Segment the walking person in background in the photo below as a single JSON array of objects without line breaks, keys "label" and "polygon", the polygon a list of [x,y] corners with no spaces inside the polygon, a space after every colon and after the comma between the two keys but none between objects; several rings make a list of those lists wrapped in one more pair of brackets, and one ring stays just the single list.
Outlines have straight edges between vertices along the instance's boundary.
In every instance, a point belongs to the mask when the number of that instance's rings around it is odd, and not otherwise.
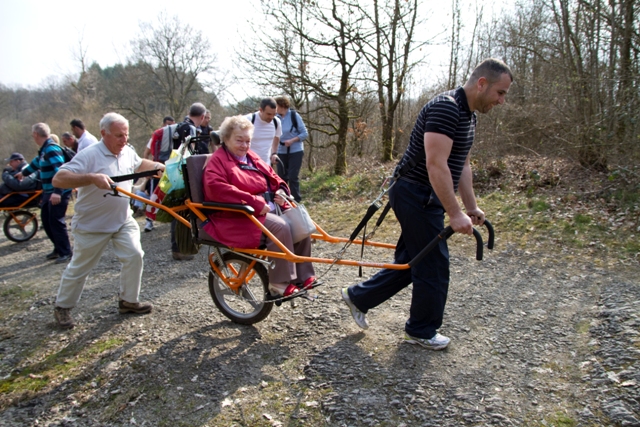
[{"label": "walking person in background", "polygon": [[162,139],[163,129],[166,126],[171,125],[175,123],[175,119],[171,116],[165,116],[161,128],[155,130],[153,133],[144,150],[142,158],[147,159],[153,159],[152,148],[157,143]]},{"label": "walking person in background", "polygon": [[74,135],[68,132],[66,132],[62,134],[62,143],[68,148],[72,150],[76,153],[78,152],[78,142]]},{"label": "walking person in background", "polygon": [[280,119],[282,127],[282,135],[280,139],[277,151],[277,167],[278,175],[289,185],[292,195],[297,202],[301,202],[299,175],[304,154],[304,141],[308,136],[307,130],[301,116],[294,110],[290,108],[290,101],[286,96],[275,97],[277,108],[277,117]]},{"label": "walking person in background", "polygon": [[64,155],[62,149],[50,137],[51,133],[49,126],[45,123],[38,123],[32,126],[32,138],[40,148],[36,157],[20,172],[14,176],[21,181],[25,177],[39,171],[43,192],[41,204],[41,219],[46,233],[54,246],[53,251],[45,257],[50,260],[56,259],[55,263],[65,263],[70,260],[72,254],[65,217],[72,189],[63,189],[52,185],[52,179],[64,162]]},{"label": "walking person in background", "polygon": [[[164,116],[162,127],[154,131],[145,148],[142,159],[154,160],[153,148],[159,144],[163,137],[164,129],[167,126],[175,124],[175,119],[171,116]],[[143,190],[150,198],[159,182],[159,178],[149,178],[145,180],[146,185]],[[145,220],[144,232],[151,232],[154,228],[154,221],[148,217]],[[137,201],[134,203],[141,203]]]},{"label": "walking person in background", "polygon": [[[195,103],[191,105],[188,116],[186,116],[182,122],[177,125],[173,139],[173,149],[178,149],[182,143],[186,142],[187,137],[193,137],[197,136],[197,130],[205,119],[207,108],[201,103]],[[184,254],[180,252],[175,235],[175,229],[177,221],[174,219],[171,223],[170,233],[172,257],[174,260],[183,261],[192,260],[195,256],[188,254]],[[204,154],[208,153],[208,149],[203,153],[197,151],[202,148],[196,145],[196,154]]]},{"label": "walking person in background", "polygon": [[[482,225],[485,219],[485,213],[478,208],[473,188],[469,154],[475,136],[476,112],[487,113],[495,106],[503,103],[513,80],[512,73],[503,62],[495,59],[487,59],[477,66],[464,86],[438,95],[429,101],[420,112],[412,132],[409,144],[396,170],[400,175],[389,192],[389,200],[401,227],[401,233],[396,248],[394,264],[405,264],[415,257],[444,227],[444,213],[448,214],[451,228],[457,233],[472,234],[474,225]],[[413,287],[409,318],[405,325],[405,342],[419,345],[432,350],[442,350],[450,344],[450,338],[437,333],[442,324],[449,283],[449,255],[446,241],[442,240],[436,248],[410,269],[404,270],[383,269],[366,281],[342,290],[341,296],[348,306],[357,325],[364,329],[369,328],[365,314],[371,309],[381,304],[412,283]],[[461,209],[455,194],[458,189],[466,212]]]},{"label": "walking person in background", "polygon": [[254,126],[252,141],[252,149],[263,161],[269,165],[273,165],[275,161],[275,157],[282,132],[282,127],[279,118],[276,117],[276,111],[277,105],[274,98],[265,98],[261,100],[258,112],[254,112],[245,116]]},{"label": "walking person in background", "polygon": [[71,127],[71,131],[78,141],[78,148],[76,152],[79,152],[89,146],[98,142],[95,136],[94,136],[86,130],[83,122],[79,119],[73,119],[70,123]]}]

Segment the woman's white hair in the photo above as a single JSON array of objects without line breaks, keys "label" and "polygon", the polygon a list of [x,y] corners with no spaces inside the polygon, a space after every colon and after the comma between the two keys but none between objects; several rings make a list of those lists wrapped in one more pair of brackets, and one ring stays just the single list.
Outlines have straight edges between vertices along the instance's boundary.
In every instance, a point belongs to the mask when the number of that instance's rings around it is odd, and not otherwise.
[{"label": "woman's white hair", "polygon": [[249,130],[251,138],[253,135],[254,125],[245,116],[241,115],[226,117],[222,123],[218,132],[222,141],[224,142],[228,140],[231,136],[234,130]]}]

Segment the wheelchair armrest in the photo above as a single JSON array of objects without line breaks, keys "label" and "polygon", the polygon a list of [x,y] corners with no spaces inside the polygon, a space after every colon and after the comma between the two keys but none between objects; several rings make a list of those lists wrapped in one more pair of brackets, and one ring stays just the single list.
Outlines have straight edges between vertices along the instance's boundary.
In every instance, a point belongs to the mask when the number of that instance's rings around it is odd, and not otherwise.
[{"label": "wheelchair armrest", "polygon": [[206,208],[223,208],[236,210],[244,212],[248,214],[253,215],[254,211],[253,207],[247,205],[237,204],[232,204],[213,202],[203,202],[202,205]]}]

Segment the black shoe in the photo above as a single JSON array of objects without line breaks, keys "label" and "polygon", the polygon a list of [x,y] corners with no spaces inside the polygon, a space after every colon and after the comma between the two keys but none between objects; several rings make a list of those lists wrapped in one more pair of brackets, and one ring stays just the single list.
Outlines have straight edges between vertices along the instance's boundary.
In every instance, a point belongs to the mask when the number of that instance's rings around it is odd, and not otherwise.
[{"label": "black shoe", "polygon": [[62,264],[67,263],[71,260],[72,256],[70,253],[69,255],[65,255],[57,258],[55,262],[55,264]]},{"label": "black shoe", "polygon": [[54,250],[52,252],[47,255],[46,254],[46,259],[48,260],[52,260],[57,259],[61,256]]},{"label": "black shoe", "polygon": [[172,256],[174,260],[180,260],[178,261],[186,260],[184,261],[192,260],[194,257],[194,255],[191,255],[183,254],[179,252],[172,252]]}]

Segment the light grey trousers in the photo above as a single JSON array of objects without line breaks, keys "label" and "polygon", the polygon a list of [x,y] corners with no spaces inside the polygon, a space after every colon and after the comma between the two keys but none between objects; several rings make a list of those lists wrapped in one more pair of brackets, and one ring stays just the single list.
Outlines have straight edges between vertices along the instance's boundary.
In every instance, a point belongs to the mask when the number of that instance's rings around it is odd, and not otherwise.
[{"label": "light grey trousers", "polygon": [[[275,263],[275,269],[269,269],[269,279],[270,283],[302,283],[310,277],[315,276],[312,262],[294,263],[281,259],[274,259]],[[283,219],[275,214],[267,213],[264,225],[285,247],[296,255],[305,256],[310,256],[311,252],[311,239],[307,238],[293,245],[290,227]],[[266,243],[268,250],[273,251],[282,252],[280,248],[270,239],[266,238]]]}]

